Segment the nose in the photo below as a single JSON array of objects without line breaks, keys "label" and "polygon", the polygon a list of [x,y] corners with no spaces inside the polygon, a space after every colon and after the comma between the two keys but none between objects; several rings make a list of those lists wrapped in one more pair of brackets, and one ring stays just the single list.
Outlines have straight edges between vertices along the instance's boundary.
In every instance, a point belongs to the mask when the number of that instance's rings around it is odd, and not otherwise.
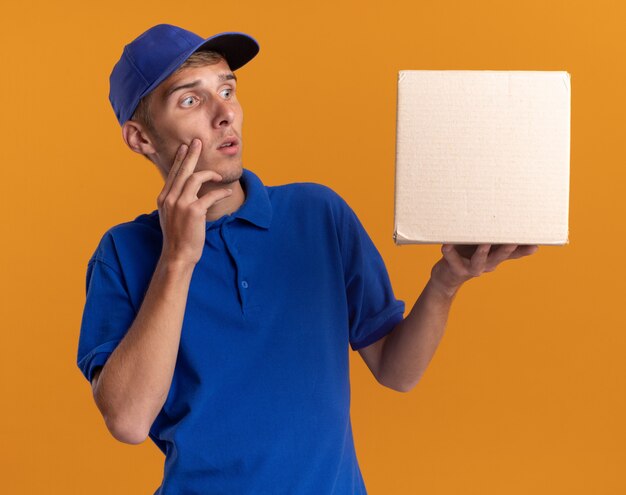
[{"label": "nose", "polygon": [[235,113],[234,109],[232,108],[232,104],[228,101],[217,99],[215,101],[214,110],[215,112],[213,122],[214,127],[218,128],[222,126],[226,126],[231,125],[234,119]]}]

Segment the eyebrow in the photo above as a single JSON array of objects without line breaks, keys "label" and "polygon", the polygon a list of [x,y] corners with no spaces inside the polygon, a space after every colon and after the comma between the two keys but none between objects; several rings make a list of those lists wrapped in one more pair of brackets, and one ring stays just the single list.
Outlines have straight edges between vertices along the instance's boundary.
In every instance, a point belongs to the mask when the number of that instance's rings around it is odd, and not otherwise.
[{"label": "eyebrow", "polygon": [[[194,81],[180,85],[171,87],[173,88],[168,89],[163,98],[164,100],[169,98],[170,95],[179,90],[198,86],[202,81],[199,79]],[[220,81],[233,80],[237,81],[236,75],[232,73],[222,73],[217,76]]]}]

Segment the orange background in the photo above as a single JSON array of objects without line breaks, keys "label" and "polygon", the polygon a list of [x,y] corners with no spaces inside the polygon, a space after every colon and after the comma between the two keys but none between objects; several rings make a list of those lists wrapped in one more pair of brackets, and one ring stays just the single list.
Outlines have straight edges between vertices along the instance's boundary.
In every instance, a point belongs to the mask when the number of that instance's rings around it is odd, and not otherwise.
[{"label": "orange background", "polygon": [[127,149],[108,101],[108,76],[124,45],[150,26],[163,22],[180,25],[205,37],[229,29],[248,32],[260,42],[260,55],[239,71],[238,95],[244,110],[244,164],[269,185],[298,181],[321,182],[333,188],[354,208],[385,259],[396,294],[411,308],[440,255],[440,245],[396,247],[392,242],[397,70],[416,69],[565,70],[572,76],[570,245],[541,247],[533,256],[508,262],[465,285],[456,297],[442,342],[419,385],[406,395],[379,386],[357,353],[351,351],[352,417],[358,458],[369,494],[626,494],[626,393],[624,299],[624,186],[626,5],[622,2],[523,1],[281,2],[146,2],[4,2],[0,15],[2,168],[0,267],[2,271],[1,448],[2,493],[12,494],[152,494],[161,481],[164,457],[150,440],[136,446],[120,443],[109,434],[75,361],[84,298],[87,261],[106,229],[154,209],[163,180],[149,161]]}]

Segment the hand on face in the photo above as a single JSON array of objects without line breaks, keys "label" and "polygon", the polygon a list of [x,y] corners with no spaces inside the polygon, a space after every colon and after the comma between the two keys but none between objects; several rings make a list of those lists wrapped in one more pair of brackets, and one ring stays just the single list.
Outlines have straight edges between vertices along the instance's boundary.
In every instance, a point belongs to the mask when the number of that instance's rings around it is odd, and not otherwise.
[{"label": "hand on face", "polygon": [[222,176],[212,170],[194,171],[202,148],[202,141],[194,138],[190,147],[184,144],[180,146],[163,188],[157,199],[161,229],[163,234],[162,256],[171,261],[194,264],[200,260],[205,242],[206,230],[206,218],[207,210],[217,202],[231,195],[233,190],[229,188],[214,188],[209,192],[199,197],[198,193],[202,185],[210,181],[218,182],[222,180]]}]

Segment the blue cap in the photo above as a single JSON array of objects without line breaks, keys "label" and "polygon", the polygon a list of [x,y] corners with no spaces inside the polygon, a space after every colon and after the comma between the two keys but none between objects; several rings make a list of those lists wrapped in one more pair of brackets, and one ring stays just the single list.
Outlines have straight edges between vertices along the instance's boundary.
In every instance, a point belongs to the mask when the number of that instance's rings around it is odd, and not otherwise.
[{"label": "blue cap", "polygon": [[122,125],[131,118],[140,100],[180,67],[191,54],[200,50],[214,50],[223,54],[232,72],[251,60],[259,51],[259,45],[255,39],[248,35],[240,32],[223,32],[205,39],[187,30],[168,24],[159,24],[149,29],[125,46],[121,57],[111,72],[109,98],[118,121]]}]

